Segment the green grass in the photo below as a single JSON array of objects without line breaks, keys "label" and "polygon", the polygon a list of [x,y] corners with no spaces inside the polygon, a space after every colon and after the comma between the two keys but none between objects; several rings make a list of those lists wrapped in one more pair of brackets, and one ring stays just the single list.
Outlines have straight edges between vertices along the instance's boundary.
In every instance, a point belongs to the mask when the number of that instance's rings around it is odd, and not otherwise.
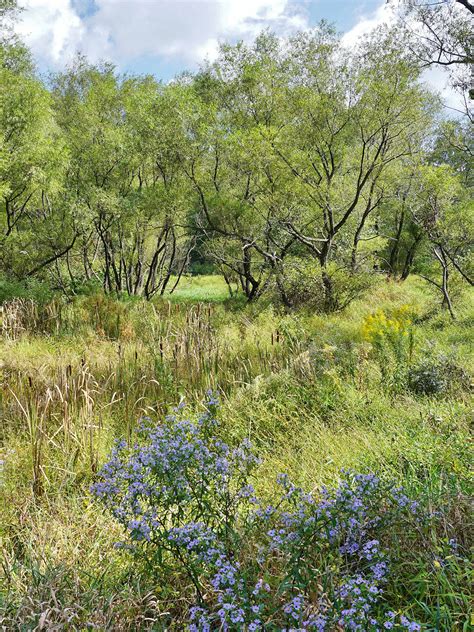
[{"label": "green grass", "polygon": [[[183,276],[179,284],[173,292],[166,291],[163,298],[174,303],[196,303],[200,302],[209,303],[221,303],[227,300],[230,296],[228,287],[223,277],[211,275],[200,275],[196,276]],[[169,288],[172,289],[175,279],[170,280]],[[232,289],[236,290],[235,284]]]},{"label": "green grass", "polygon": [[[469,428],[472,403],[467,372],[473,361],[472,329],[473,305],[467,296],[458,302],[456,322],[436,308],[437,300],[421,280],[410,279],[404,284],[380,282],[367,297],[353,303],[345,312],[328,316],[306,312],[282,314],[270,306],[227,306],[228,290],[220,277],[187,277],[168,301],[118,303],[102,297],[78,299],[74,305],[61,307],[60,328],[43,323],[39,330],[26,318],[17,336],[0,342],[0,544],[3,558],[0,568],[0,620],[7,629],[34,629],[42,619],[45,629],[86,629],[89,624],[105,630],[161,629],[160,622],[171,607],[177,631],[186,627],[175,608],[185,590],[179,577],[161,584],[137,567],[132,556],[118,552],[113,545],[121,537],[119,528],[91,498],[87,489],[116,438],[132,436],[139,416],[146,414],[158,420],[184,397],[191,411],[199,408],[207,388],[221,388],[220,433],[230,442],[249,436],[262,457],[256,483],[259,492],[271,498],[277,473],[284,471],[308,490],[338,480],[340,468],[371,470],[402,483],[413,496],[422,497],[444,515],[445,533],[432,535],[441,540],[451,533],[468,544],[471,528],[466,502],[471,494]],[[420,550],[418,568],[398,569],[399,602],[411,595],[409,606],[425,621],[427,630],[468,630],[468,581],[462,568],[447,577],[434,576]],[[408,304],[415,314],[412,354],[397,359],[390,344],[377,350],[362,334],[363,319],[377,308],[389,312]],[[410,365],[439,353],[449,355],[461,370],[453,375],[446,391],[435,395],[418,395],[410,390],[406,377]]]}]

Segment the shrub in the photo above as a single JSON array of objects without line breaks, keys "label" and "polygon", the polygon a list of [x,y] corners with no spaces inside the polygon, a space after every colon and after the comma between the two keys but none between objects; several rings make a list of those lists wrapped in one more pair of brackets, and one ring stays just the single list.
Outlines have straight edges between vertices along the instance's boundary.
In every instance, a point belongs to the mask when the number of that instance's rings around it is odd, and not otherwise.
[{"label": "shrub", "polygon": [[129,539],[121,544],[144,556],[153,573],[164,575],[167,569],[179,567],[195,588],[195,603],[189,607],[189,630],[204,631],[219,626],[225,630],[363,630],[398,629],[419,630],[420,625],[388,609],[384,590],[391,573],[390,551],[398,533],[412,529],[422,520],[417,503],[410,501],[402,490],[370,474],[343,473],[339,486],[309,494],[292,484],[284,474],[279,477],[279,494],[271,506],[256,498],[252,483],[258,461],[247,441],[233,448],[217,438],[217,427],[214,415],[216,400],[210,399],[206,413],[195,421],[183,420],[174,415],[155,427],[144,419],[136,445],[119,442],[92,489],[125,529]]},{"label": "shrub", "polygon": [[32,278],[23,281],[13,280],[0,275],[0,304],[16,299],[30,299],[39,304],[44,304],[51,300],[53,296],[53,292],[48,284],[36,279]]},{"label": "shrub", "polygon": [[457,365],[455,359],[446,355],[439,355],[434,357],[427,356],[422,358],[420,362],[409,370],[408,377],[409,388],[415,393],[423,395],[431,395],[444,393],[452,389],[461,384],[468,386],[469,378],[463,369]]},{"label": "shrub", "polygon": [[404,305],[388,313],[380,309],[367,316],[364,320],[361,331],[362,338],[371,344],[379,361],[384,383],[393,386],[406,385],[407,364],[411,361],[414,340],[413,327],[413,315],[408,305]]},{"label": "shrub", "polygon": [[292,257],[287,260],[279,276],[276,280],[274,291],[277,301],[282,300],[291,308],[306,307],[318,312],[334,312],[341,311],[353,301],[361,296],[373,283],[373,279],[369,275],[362,273],[354,275],[341,268],[331,265],[325,271],[326,277],[330,285],[330,292],[323,282],[322,270],[319,262],[313,259]]},{"label": "shrub", "polygon": [[393,310],[388,314],[384,311],[379,309],[365,318],[362,327],[362,334],[363,338],[378,347],[383,345],[387,342],[391,344],[394,348],[400,347],[404,339],[410,335],[413,318],[411,311],[408,305],[403,305],[400,308]]},{"label": "shrub", "polygon": [[447,382],[447,378],[442,371],[441,367],[438,363],[425,359],[416,366],[411,368],[409,372],[409,388],[416,393],[425,395],[441,393],[446,389]]}]

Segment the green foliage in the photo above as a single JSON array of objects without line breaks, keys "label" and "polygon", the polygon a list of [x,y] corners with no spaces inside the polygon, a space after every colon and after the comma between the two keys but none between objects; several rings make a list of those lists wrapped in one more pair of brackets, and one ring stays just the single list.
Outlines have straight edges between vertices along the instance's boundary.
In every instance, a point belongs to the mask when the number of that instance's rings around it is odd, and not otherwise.
[{"label": "green foliage", "polygon": [[[216,435],[230,445],[249,437],[263,459],[255,472],[256,493],[268,502],[276,495],[275,476],[283,471],[308,491],[338,484],[341,467],[373,472],[406,488],[406,494],[435,511],[435,525],[407,529],[401,523],[391,531],[392,566],[390,583],[384,588],[387,601],[410,618],[440,629],[461,628],[470,617],[468,563],[465,551],[469,544],[470,455],[466,448],[469,436],[470,386],[466,369],[472,365],[472,346],[465,343],[471,310],[464,298],[457,322],[433,311],[433,300],[422,282],[410,278],[405,284],[382,282],[341,312],[322,316],[303,310],[284,314],[271,307],[182,304],[165,302],[121,301],[105,296],[78,297],[70,305],[46,306],[3,329],[0,401],[3,417],[0,444],[0,536],[4,553],[0,585],[2,616],[9,627],[38,625],[40,613],[48,606],[47,625],[60,625],[68,616],[78,628],[93,620],[98,627],[140,628],[144,611],[155,626],[166,620],[169,629],[185,629],[188,606],[196,602],[194,585],[175,563],[158,584],[146,561],[113,546],[123,539],[123,532],[95,505],[89,503],[87,492],[116,437],[127,437],[133,446],[140,416],[162,417],[184,396],[192,410],[201,411],[199,402],[209,387],[220,387],[223,395]],[[448,356],[455,346],[459,357],[450,360],[449,388],[436,395],[426,395],[413,391],[407,378],[394,383],[392,376],[399,361],[405,375],[441,354]],[[411,364],[405,346],[397,361],[398,322],[401,330],[414,330]],[[242,568],[253,568],[256,556],[245,547],[240,547]],[[196,282],[195,296],[205,293],[204,277],[193,277],[185,282]],[[385,318],[374,315],[374,305],[380,306]],[[116,316],[120,313],[120,331],[117,341]],[[436,348],[427,350],[429,340],[435,340]],[[447,542],[456,538],[457,551]]]},{"label": "green foliage", "polygon": [[[313,258],[304,258],[288,258],[281,272],[277,273],[274,283],[274,299],[275,303],[282,302],[286,307],[299,308],[308,308],[317,312],[335,312],[343,310],[353,301],[363,295],[368,288],[375,283],[375,279],[368,273],[353,274],[349,271],[339,267],[335,264],[330,264],[325,268],[321,268],[320,262]],[[330,293],[328,297],[328,287],[330,287]]]},{"label": "green foliage", "polygon": [[[247,301],[276,300],[288,308],[303,305],[319,311],[339,311],[358,297],[381,268],[404,279],[415,269],[432,280],[429,244],[453,272],[471,283],[469,251],[473,231],[469,173],[460,160],[468,145],[468,130],[450,121],[435,129],[436,101],[419,82],[420,70],[407,53],[399,29],[384,29],[381,39],[369,38],[349,54],[332,28],[323,23],[310,33],[300,33],[284,41],[269,32],[261,33],[252,44],[222,45],[215,61],[165,86],[149,76],[120,76],[111,64],[91,64],[80,55],[46,87],[36,76],[27,52],[7,28],[1,45],[0,84],[0,189],[4,202],[0,217],[1,269],[13,279],[39,278],[69,298],[95,286],[110,294],[151,298],[172,294],[194,261],[204,261],[223,275],[231,296],[243,295]],[[443,300],[454,314],[447,288]],[[6,4],[7,15],[15,5]]]},{"label": "green foliage", "polygon": [[429,395],[441,393],[446,389],[448,377],[444,374],[443,369],[444,367],[439,363],[430,362],[425,360],[417,366],[412,368],[409,373],[409,380],[410,388],[416,393]]},{"label": "green foliage", "polygon": [[[221,276],[214,275],[205,273],[200,273],[195,276],[190,276],[186,275],[182,277],[179,284],[173,292],[174,293],[165,292],[162,298],[167,301],[175,303],[185,302],[194,303],[221,303],[227,301],[230,297],[228,287]],[[171,282],[174,283],[173,277]]]},{"label": "green foliage", "polygon": [[385,382],[393,386],[403,386],[406,380],[406,371],[412,360],[414,340],[414,331],[412,325],[413,317],[409,305],[403,305],[399,308],[392,310],[387,315],[382,309],[367,316],[364,320],[361,332],[363,338],[372,344],[380,363],[382,377]]},{"label": "green foliage", "polygon": [[12,281],[11,279],[0,277],[0,304],[10,301],[17,298],[27,299],[31,299],[39,304],[44,304],[53,298],[53,294],[49,285],[39,280],[33,278],[25,281]]},{"label": "green foliage", "polygon": [[[376,531],[393,564],[383,599],[430,630],[468,630],[471,618],[467,554],[472,536],[469,527],[469,435],[472,308],[463,290],[472,283],[473,218],[469,131],[461,121],[438,122],[436,99],[419,83],[420,69],[409,52],[411,43],[399,28],[382,30],[349,52],[327,24],[285,40],[265,32],[250,43],[223,44],[215,61],[164,86],[151,77],[120,76],[111,64],[92,65],[80,56],[46,86],[37,76],[29,53],[12,32],[16,1],[0,0],[0,291],[2,339],[0,343],[0,622],[7,629],[186,629],[188,608],[199,597],[217,617],[214,600],[222,588],[218,562],[228,561],[241,589],[262,569],[274,590],[265,611],[271,626],[288,626],[296,603],[283,601],[311,568],[307,611],[315,615],[316,593],[336,617],[338,595],[334,590],[361,562],[299,527],[296,532],[309,547],[277,548],[259,564],[255,543],[269,545],[262,525],[245,538],[246,513],[228,511],[232,479],[203,481],[195,461],[201,437],[171,472],[163,459],[152,474],[178,491],[166,506],[165,527],[190,511],[229,539],[189,571],[178,548],[175,563],[163,552],[161,582],[147,557],[114,548],[124,531],[91,501],[88,490],[117,437],[124,437],[138,455],[137,428],[142,417],[159,419],[185,398],[194,414],[209,388],[221,392],[220,424],[206,440],[213,451],[250,438],[263,458],[254,471],[256,492],[262,500],[278,499],[274,480],[281,471],[307,490],[339,489],[341,467],[376,473],[379,481],[395,480],[432,513],[425,522],[394,518],[389,529]],[[193,502],[187,506],[178,482],[186,468],[192,471]],[[437,288],[455,321],[436,309],[429,289]],[[387,515],[388,495],[377,496],[377,512]],[[450,33],[450,41],[463,45],[462,32]]]},{"label": "green foliage", "polygon": [[440,354],[436,356],[432,353],[421,358],[417,365],[411,367],[408,374],[408,380],[410,389],[416,393],[425,395],[444,394],[450,391],[455,391],[463,386],[469,390],[469,378],[466,372],[456,363],[456,359],[450,355]]}]

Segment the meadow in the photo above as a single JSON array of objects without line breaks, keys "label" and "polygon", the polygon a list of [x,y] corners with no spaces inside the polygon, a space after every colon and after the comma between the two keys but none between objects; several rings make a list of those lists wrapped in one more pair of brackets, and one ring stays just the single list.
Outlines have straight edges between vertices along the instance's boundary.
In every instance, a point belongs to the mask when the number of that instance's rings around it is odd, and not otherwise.
[{"label": "meadow", "polygon": [[[370,292],[342,312],[330,315],[276,310],[271,304],[247,305],[230,297],[220,277],[186,277],[173,295],[152,301],[120,300],[99,293],[80,297],[69,303],[57,298],[42,304],[21,298],[3,304],[0,352],[0,620],[3,630],[70,630],[296,629],[380,629],[469,630],[472,616],[469,592],[470,500],[470,428],[473,306],[467,295],[459,299],[456,321],[443,311],[425,283],[414,277],[403,283],[380,280]],[[206,412],[217,419],[212,432],[232,448],[249,439],[258,458],[245,474],[261,504],[273,503],[283,484],[285,502],[307,503],[300,488],[320,499],[321,489],[335,489],[334,506],[342,517],[346,510],[340,493],[347,476],[359,490],[361,477],[376,475],[378,487],[393,483],[422,510],[422,515],[393,515],[388,529],[377,537],[384,549],[383,565],[390,558],[390,576],[384,579],[378,602],[368,602],[376,617],[369,625],[350,612],[347,619],[330,623],[328,605],[300,621],[283,599],[305,594],[313,608],[318,590],[329,596],[324,577],[354,576],[356,560],[333,550],[329,539],[313,561],[315,543],[299,557],[299,568],[324,569],[317,587],[308,588],[317,571],[301,584],[292,575],[291,588],[281,579],[290,565],[281,561],[290,544],[272,551],[264,566],[273,605],[253,606],[273,613],[253,624],[238,618],[227,623],[218,617],[189,624],[189,612],[196,598],[188,564],[180,564],[152,538],[145,552],[115,545],[121,541],[139,541],[90,488],[105,478],[101,470],[118,438],[129,442],[132,453],[144,418],[152,427],[175,428],[167,415],[190,420]],[[256,555],[247,544],[249,509],[241,508],[233,517],[232,536],[241,538],[239,568],[247,568]],[[205,602],[231,589],[217,586],[207,570],[217,561],[194,552]],[[380,494],[379,510],[388,516],[389,498],[369,483],[364,493]],[[215,496],[208,498],[204,515],[213,515]],[[149,566],[150,554],[160,552],[160,563]],[[173,508],[167,519],[176,520]],[[239,597],[232,593],[233,608]]]}]

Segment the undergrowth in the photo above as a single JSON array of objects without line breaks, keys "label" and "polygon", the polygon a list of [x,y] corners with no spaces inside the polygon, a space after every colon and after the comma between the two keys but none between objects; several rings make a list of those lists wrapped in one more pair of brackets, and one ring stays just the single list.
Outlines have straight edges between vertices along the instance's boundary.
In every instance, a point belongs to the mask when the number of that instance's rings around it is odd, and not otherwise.
[{"label": "undergrowth", "polygon": [[[269,305],[259,308],[222,302],[194,303],[193,295],[220,293],[219,287],[190,289],[189,301],[122,302],[99,294],[77,297],[70,305],[57,299],[42,304],[24,297],[3,305],[0,351],[0,620],[4,629],[45,629],[182,630],[193,625],[230,625],[229,629],[317,629],[388,629],[469,630],[470,618],[468,554],[470,543],[470,438],[472,345],[468,335],[473,313],[467,297],[458,305],[456,322],[435,308],[436,301],[418,280],[382,284],[341,313],[325,316],[309,312],[281,313]],[[123,464],[169,429],[161,449],[168,449],[186,414],[188,440],[202,440],[192,432],[209,389],[220,395],[217,419],[206,436],[207,445],[234,452],[244,442],[256,457],[245,481],[238,461],[232,466],[241,473],[204,485],[210,496],[190,520],[190,500],[171,496],[168,501],[176,532],[137,540],[129,521],[104,508],[89,490],[97,487],[116,439],[124,440]],[[348,545],[349,506],[343,498],[367,483],[373,491],[360,491],[375,523],[360,540],[359,547],[375,541],[374,561],[341,549]],[[326,493],[339,529],[331,541],[310,527]],[[176,486],[184,469],[180,466],[175,474],[169,469],[154,470],[149,489],[162,489],[163,477]],[[188,552],[193,570],[184,565],[180,547],[189,545],[190,525],[205,522]],[[238,590],[231,594],[217,570],[223,562],[235,573]],[[416,515],[393,503],[393,490],[400,488],[420,512]],[[370,566],[387,563],[387,574],[375,583]],[[249,491],[221,511],[227,483],[230,495]],[[205,468],[195,465],[193,486],[198,490]],[[181,402],[176,421],[162,421]],[[155,510],[163,511],[163,499],[158,493]],[[360,619],[369,609],[374,623]],[[153,547],[153,562],[142,550]],[[200,547],[204,539],[215,552]],[[283,541],[273,540],[281,528]]]}]

